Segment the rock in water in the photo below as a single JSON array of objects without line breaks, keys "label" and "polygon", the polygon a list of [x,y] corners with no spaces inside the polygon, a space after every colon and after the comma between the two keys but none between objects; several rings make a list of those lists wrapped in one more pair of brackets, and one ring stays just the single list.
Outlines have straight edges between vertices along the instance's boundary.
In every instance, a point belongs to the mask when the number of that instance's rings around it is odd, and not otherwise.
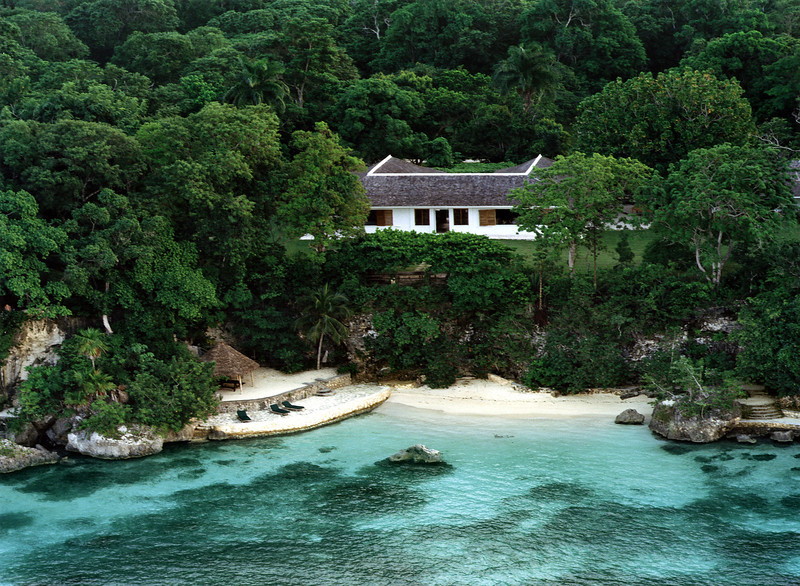
[{"label": "rock in water", "polygon": [[631,408],[632,409],[627,409],[618,415],[615,420],[615,424],[631,424],[640,425],[644,423],[645,419],[645,415],[640,413],[636,410]]},{"label": "rock in water", "polygon": [[124,426],[120,426],[121,435],[117,438],[106,437],[95,432],[79,431],[68,435],[69,440],[66,449],[97,458],[106,459],[124,459],[148,456],[161,452],[163,448],[163,438],[148,428],[141,426],[132,431],[127,430]]},{"label": "rock in water", "polygon": [[747,434],[740,434],[736,436],[736,440],[738,443],[742,443],[753,444],[757,443],[757,440],[751,436]]},{"label": "rock in water", "polygon": [[430,449],[421,444],[417,444],[406,449],[400,451],[389,457],[389,462],[399,463],[440,464],[444,463],[441,454],[438,450]]},{"label": "rock in water", "polygon": [[683,416],[672,401],[660,401],[655,407],[651,417],[649,426],[652,431],[668,439],[698,443],[706,443],[716,441],[726,436],[736,425],[739,421],[740,417],[738,410],[729,412],[719,412],[707,417],[687,417]]},{"label": "rock in water", "polygon": [[22,446],[8,440],[0,439],[0,473],[8,473],[28,467],[46,464],[53,464],[58,462],[60,458],[57,454],[50,452],[39,446],[32,448]]},{"label": "rock in water", "polygon": [[790,431],[775,431],[770,435],[770,439],[777,442],[782,443],[788,443],[793,442],[793,433]]}]

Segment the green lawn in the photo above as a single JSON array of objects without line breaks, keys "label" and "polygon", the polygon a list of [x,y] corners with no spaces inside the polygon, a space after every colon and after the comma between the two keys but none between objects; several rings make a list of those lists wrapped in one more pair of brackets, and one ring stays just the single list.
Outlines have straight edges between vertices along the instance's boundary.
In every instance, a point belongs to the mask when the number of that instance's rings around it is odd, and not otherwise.
[{"label": "green lawn", "polygon": [[[630,246],[635,255],[634,262],[638,264],[647,245],[654,237],[651,231],[645,230],[628,231],[607,231],[603,237],[604,248],[598,252],[598,268],[608,268],[617,265],[617,257],[614,251],[623,233],[627,232]],[[498,240],[525,258],[529,265],[531,261],[534,242],[526,240]],[[286,242],[285,246],[289,255],[302,254],[313,254],[310,244],[314,241],[293,240]],[[592,257],[586,248],[579,247],[575,270],[583,272],[592,272]],[[567,265],[567,251],[563,250],[560,255],[560,262],[565,268]]]},{"label": "green lawn", "polygon": [[[650,230],[629,230],[625,231],[608,231],[603,236],[603,249],[598,252],[598,268],[609,268],[615,266],[618,262],[615,249],[623,233],[627,232],[629,244],[635,256],[634,263],[641,262],[642,255],[647,245],[655,237]],[[502,240],[503,243],[525,258],[527,262],[531,262],[535,242],[524,240]],[[592,260],[591,253],[585,248],[579,246],[576,264],[576,271],[591,272],[592,268]],[[560,263],[566,268],[568,253],[566,249],[561,252]]]}]

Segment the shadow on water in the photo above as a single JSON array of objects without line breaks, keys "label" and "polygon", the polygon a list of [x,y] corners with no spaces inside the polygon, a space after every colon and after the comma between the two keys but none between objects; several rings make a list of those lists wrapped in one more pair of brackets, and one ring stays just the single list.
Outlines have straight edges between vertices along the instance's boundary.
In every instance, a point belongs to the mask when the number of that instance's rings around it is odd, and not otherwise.
[{"label": "shadow on water", "polygon": [[0,514],[0,535],[7,532],[29,526],[33,524],[35,519],[32,515],[24,513],[6,513],[4,514]]}]

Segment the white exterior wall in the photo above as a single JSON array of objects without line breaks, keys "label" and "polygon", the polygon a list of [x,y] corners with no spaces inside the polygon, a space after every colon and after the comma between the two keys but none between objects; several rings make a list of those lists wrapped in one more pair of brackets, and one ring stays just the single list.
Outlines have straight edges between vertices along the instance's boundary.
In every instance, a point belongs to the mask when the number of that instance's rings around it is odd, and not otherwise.
[{"label": "white exterior wall", "polygon": [[[483,235],[493,239],[518,239],[531,240],[535,238],[535,234],[530,232],[518,231],[517,226],[513,225],[480,226],[479,215],[479,209],[504,209],[495,207],[476,208],[467,208],[469,225],[454,225],[453,208],[429,208],[430,226],[414,226],[414,209],[426,209],[424,208],[373,208],[377,209],[392,209],[392,218],[393,224],[391,228],[423,233],[434,233],[436,229],[436,210],[448,209],[450,231],[461,232]],[[365,226],[366,233],[374,233],[380,229],[390,228],[389,226]]]}]

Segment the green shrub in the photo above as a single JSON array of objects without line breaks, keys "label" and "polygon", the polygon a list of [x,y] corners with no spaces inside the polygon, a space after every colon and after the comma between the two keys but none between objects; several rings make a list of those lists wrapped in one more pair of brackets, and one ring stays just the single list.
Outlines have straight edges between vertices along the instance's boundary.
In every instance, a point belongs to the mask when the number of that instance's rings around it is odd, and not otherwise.
[{"label": "green shrub", "polygon": [[119,437],[118,427],[129,423],[131,414],[130,406],[115,402],[108,402],[104,400],[96,400],[91,406],[92,414],[81,422],[79,428],[97,432],[99,434],[108,437]]},{"label": "green shrub", "polygon": [[350,362],[337,366],[337,374],[347,374],[354,375],[359,372],[359,368],[357,364]]},{"label": "green shrub", "polygon": [[763,384],[782,395],[791,395],[800,394],[800,306],[800,298],[793,292],[780,288],[774,291],[763,293],[749,300],[747,305],[740,311],[739,320],[742,328],[731,336],[744,348],[737,357],[736,368],[737,375],[749,381]]},{"label": "green shrub", "polygon": [[432,388],[446,388],[456,383],[457,369],[450,358],[443,354],[436,354],[428,363],[424,371],[427,385]]},{"label": "green shrub", "polygon": [[542,356],[532,361],[522,381],[529,387],[547,386],[568,393],[579,392],[588,388],[608,388],[624,383],[630,374],[628,366],[623,357],[620,348],[612,339],[593,334],[588,334],[580,337],[564,331],[552,330],[548,332]]},{"label": "green shrub", "polygon": [[133,408],[133,420],[156,428],[163,431],[170,430],[177,432],[193,417],[206,417],[215,411],[217,404],[215,394],[217,387],[213,374],[213,364],[200,362],[189,356],[176,356],[168,361],[161,361],[151,356],[145,355],[142,359],[142,364],[129,386],[128,390]]}]

